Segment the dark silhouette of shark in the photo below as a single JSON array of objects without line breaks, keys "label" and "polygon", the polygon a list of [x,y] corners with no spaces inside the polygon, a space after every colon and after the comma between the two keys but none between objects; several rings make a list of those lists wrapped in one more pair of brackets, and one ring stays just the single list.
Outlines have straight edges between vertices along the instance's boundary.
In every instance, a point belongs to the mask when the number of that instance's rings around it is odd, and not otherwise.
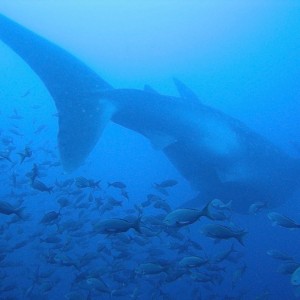
[{"label": "dark silhouette of shark", "polygon": [[[148,138],[155,148],[160,149],[187,180],[191,183],[192,187],[199,191],[203,200],[218,198],[224,201],[232,200],[233,208],[244,213],[251,204],[258,201],[266,202],[270,208],[279,205],[289,198],[299,188],[300,178],[300,161],[290,157],[262,136],[252,131],[241,122],[215,109],[201,103],[195,94],[179,81],[174,80],[181,97],[172,97],[159,94],[147,85],[144,90],[126,89],[115,89],[81,61],[68,52],[4,16],[0,14],[0,39],[24,59],[43,82],[54,99],[59,118],[58,144],[62,163],[65,170],[72,171],[80,166],[98,141],[107,123],[111,121],[139,133]],[[189,202],[188,206],[197,205]]]}]

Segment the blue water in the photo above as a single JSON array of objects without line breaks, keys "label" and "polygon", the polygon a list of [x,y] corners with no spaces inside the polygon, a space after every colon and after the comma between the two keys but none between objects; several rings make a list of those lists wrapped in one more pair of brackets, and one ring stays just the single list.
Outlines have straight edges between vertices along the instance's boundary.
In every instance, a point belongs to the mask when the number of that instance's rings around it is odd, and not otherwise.
[{"label": "blue water", "polygon": [[[300,262],[299,231],[273,225],[266,215],[271,211],[278,212],[300,222],[299,193],[279,207],[264,210],[254,215],[231,213],[231,219],[218,223],[245,229],[247,233],[244,247],[235,240],[215,242],[201,234],[201,227],[212,222],[205,218],[178,230],[179,238],[172,237],[154,226],[155,235],[151,237],[138,233],[132,229],[123,234],[112,235],[92,234],[93,224],[100,220],[139,215],[136,206],[147,200],[147,195],[154,194],[165,200],[172,210],[196,196],[196,192],[160,151],[156,151],[145,137],[113,123],[108,124],[96,146],[87,158],[83,166],[71,173],[66,173],[61,166],[57,143],[58,126],[55,106],[49,93],[41,81],[23,60],[4,44],[0,42],[0,89],[1,111],[0,152],[10,153],[11,162],[2,157],[0,161],[1,200],[24,207],[24,220],[12,215],[0,214],[0,299],[113,299],[296,299],[295,290],[291,283],[291,274],[281,274],[277,268],[283,263],[267,255],[269,249],[281,250]],[[177,77],[190,87],[205,105],[216,108],[244,123],[254,131],[264,136],[292,158],[300,158],[300,131],[299,127],[300,99],[299,79],[300,75],[300,4],[295,1],[125,1],[16,1],[4,1],[0,2],[0,13],[59,45],[83,61],[114,87],[143,89],[144,84],[148,84],[162,94],[178,96],[172,78]],[[185,269],[183,276],[171,282],[165,282],[168,276],[175,273],[179,261],[189,254],[208,258],[209,262],[206,266],[190,270]],[[33,189],[29,176],[34,164],[38,165],[40,181],[53,188],[51,193]],[[96,181],[101,180],[100,187],[79,188],[74,182],[63,188],[58,183],[82,177]],[[143,208],[142,223],[150,227],[148,216],[165,217],[168,212],[153,205]],[[137,272],[139,265],[146,262],[154,262],[163,266],[165,271],[158,274],[141,274]],[[229,260],[212,264],[214,256],[231,247],[233,242],[236,251]],[[168,195],[163,194],[152,186],[167,179],[179,181],[174,187],[166,188]],[[54,224],[46,225],[40,222],[44,215],[51,211],[61,212]],[[89,278],[96,278],[104,282],[109,292],[100,292],[87,282]],[[212,282],[197,282],[190,276],[195,270],[210,275]],[[107,182],[125,182],[129,200],[122,196],[120,188],[107,187]],[[27,145],[32,151],[32,156],[20,163],[20,154]],[[110,196],[122,202],[122,206],[112,206],[106,209]],[[190,240],[198,243],[204,248],[200,250],[191,246],[183,247]],[[71,202],[62,209],[58,201],[62,196]],[[60,241],[53,243],[42,242],[48,236],[58,237]],[[214,271],[208,270],[211,264],[225,270]],[[67,228],[66,222],[73,220],[75,228]],[[25,245],[15,246],[22,241]],[[245,273],[240,271],[246,265]]]}]

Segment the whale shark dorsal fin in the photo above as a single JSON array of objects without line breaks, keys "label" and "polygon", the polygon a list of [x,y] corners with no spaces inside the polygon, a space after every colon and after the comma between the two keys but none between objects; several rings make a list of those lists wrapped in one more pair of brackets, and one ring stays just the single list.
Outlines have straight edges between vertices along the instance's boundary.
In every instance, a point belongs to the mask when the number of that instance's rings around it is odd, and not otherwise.
[{"label": "whale shark dorsal fin", "polygon": [[173,81],[181,98],[182,98],[194,105],[198,105],[202,103],[201,102],[196,94],[182,82],[176,78],[173,78]]},{"label": "whale shark dorsal fin", "polygon": [[77,58],[65,50],[6,17],[0,14],[0,39],[19,55],[31,68],[40,78],[53,98],[58,112],[59,124],[58,142],[62,163],[66,170],[70,171],[81,165],[85,158],[94,147],[103,129],[103,125],[107,122],[108,116],[112,116],[113,108],[108,105],[99,102],[99,93],[104,90],[112,89],[113,88],[97,74]]},{"label": "whale shark dorsal fin", "polygon": [[149,85],[145,84],[147,85],[144,85],[144,91],[147,92],[154,93],[155,94],[159,94],[156,90]]}]

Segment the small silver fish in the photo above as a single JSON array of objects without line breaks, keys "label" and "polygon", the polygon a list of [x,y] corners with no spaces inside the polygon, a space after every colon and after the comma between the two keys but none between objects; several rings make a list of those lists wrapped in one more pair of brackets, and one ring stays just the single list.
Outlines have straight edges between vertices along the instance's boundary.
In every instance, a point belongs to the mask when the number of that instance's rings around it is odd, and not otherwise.
[{"label": "small silver fish", "polygon": [[0,214],[10,215],[14,214],[18,216],[18,217],[22,219],[24,218],[23,213],[24,207],[16,207],[9,203],[5,201],[0,201]]},{"label": "small silver fish", "polygon": [[205,258],[197,256],[187,256],[185,257],[179,261],[178,265],[183,268],[194,268],[202,266],[209,262],[207,258]]},{"label": "small silver fish", "polygon": [[157,263],[153,263],[149,262],[151,263],[143,263],[138,266],[135,270],[135,273],[143,275],[147,275],[158,274],[164,272],[166,272],[167,268],[166,266],[163,266]]},{"label": "small silver fish", "polygon": [[172,187],[178,184],[178,181],[170,179],[168,180],[166,180],[159,183],[155,183],[154,186],[157,188],[167,188]]},{"label": "small silver fish", "polygon": [[209,211],[210,201],[202,210],[186,208],[177,209],[171,212],[166,216],[164,220],[164,224],[170,227],[180,227],[184,226],[189,225],[195,222],[200,218],[204,216],[208,218],[212,218]]},{"label": "small silver fish", "polygon": [[276,212],[271,212],[268,214],[268,218],[272,221],[273,225],[277,225],[283,227],[291,229],[298,228],[300,228],[300,224],[286,216],[283,215]]},{"label": "small silver fish", "polygon": [[208,224],[202,228],[202,232],[205,236],[210,237],[214,239],[220,240],[225,239],[225,240],[233,238],[237,240],[240,244],[244,246],[243,238],[247,232],[243,230],[236,230],[227,226],[216,224]]},{"label": "small silver fish", "polygon": [[47,186],[42,182],[36,179],[32,182],[32,184],[31,185],[33,189],[34,189],[38,190],[42,192],[46,192],[51,193],[54,187],[49,187]]},{"label": "small silver fish", "polygon": [[294,258],[288,255],[287,254],[275,249],[272,249],[267,251],[267,255],[268,255],[273,258],[278,260],[287,261],[293,261],[294,259]]},{"label": "small silver fish", "polygon": [[115,218],[103,220],[94,225],[94,231],[95,233],[106,234],[113,234],[118,233],[125,232],[132,228],[133,229],[140,233],[141,232],[140,223],[141,218],[139,216],[134,222],[130,222],[124,219]]},{"label": "small silver fish", "polygon": [[119,189],[124,189],[126,188],[126,184],[122,183],[124,182],[117,181],[115,182],[108,182],[108,187],[113,187]]}]

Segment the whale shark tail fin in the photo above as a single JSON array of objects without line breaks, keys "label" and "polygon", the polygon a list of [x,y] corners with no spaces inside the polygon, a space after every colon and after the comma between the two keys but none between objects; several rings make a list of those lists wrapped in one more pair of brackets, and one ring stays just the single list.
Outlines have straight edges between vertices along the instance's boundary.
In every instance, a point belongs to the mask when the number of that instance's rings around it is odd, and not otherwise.
[{"label": "whale shark tail fin", "polygon": [[53,98],[58,112],[59,122],[58,144],[63,166],[68,171],[75,169],[83,162],[85,158],[94,147],[105,124],[113,113],[113,109],[107,102],[101,103],[99,93],[104,90],[112,89],[113,88],[92,70],[77,58],[65,50],[45,39],[6,17],[0,14],[0,39],[19,55],[31,68],[40,78]]}]

